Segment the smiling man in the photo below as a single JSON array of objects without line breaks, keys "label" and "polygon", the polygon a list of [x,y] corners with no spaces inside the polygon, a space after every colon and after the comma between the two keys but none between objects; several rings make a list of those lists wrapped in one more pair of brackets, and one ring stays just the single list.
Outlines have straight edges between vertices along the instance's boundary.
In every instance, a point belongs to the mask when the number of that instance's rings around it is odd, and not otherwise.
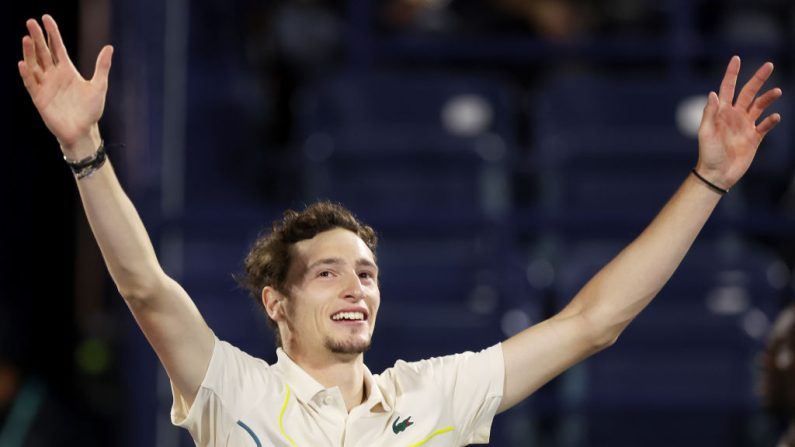
[{"label": "smiling man", "polygon": [[401,361],[377,376],[370,373],[363,359],[375,328],[380,301],[375,233],[338,204],[317,203],[300,212],[288,211],[269,233],[258,239],[247,259],[243,281],[261,303],[277,333],[279,361],[271,366],[216,338],[183,288],[163,272],[141,220],[116,178],[100,137],[98,123],[104,108],[113,48],[106,46],[99,54],[93,79],[84,81],[71,62],[52,17],[42,17],[48,40],[36,20],[27,21],[28,35],[22,39],[23,60],[18,63],[20,75],[40,115],[57,140],[76,181],[87,217],[115,284],[170,377],[174,395],[173,422],[188,429],[196,443],[203,446],[457,446],[488,441],[493,415],[512,407],[571,366],[615,342],[627,325],[646,307],[671,276],[723,195],[746,173],[764,136],[781,120],[778,114],[761,117],[782,92],[776,88],[757,95],[774,68],[764,63],[734,98],[741,59],[731,58],[718,93],[710,93],[701,121],[697,165],[647,228],[578,292],[560,313],[488,349],[408,363]]},{"label": "smiling man", "polygon": [[243,353],[227,343],[216,340],[209,368],[191,404],[188,397],[176,387],[172,421],[189,429],[198,444],[243,445],[259,442],[281,445],[313,446],[362,445],[460,445],[487,441],[491,420],[498,407],[503,383],[502,355],[499,348],[413,363],[400,362],[381,374],[373,375],[364,364],[363,353],[369,348],[376,323],[380,301],[375,232],[339,205],[323,202],[311,205],[301,212],[290,211],[266,234],[258,239],[246,259],[246,274],[239,280],[260,302],[276,335],[278,363],[271,365]]}]

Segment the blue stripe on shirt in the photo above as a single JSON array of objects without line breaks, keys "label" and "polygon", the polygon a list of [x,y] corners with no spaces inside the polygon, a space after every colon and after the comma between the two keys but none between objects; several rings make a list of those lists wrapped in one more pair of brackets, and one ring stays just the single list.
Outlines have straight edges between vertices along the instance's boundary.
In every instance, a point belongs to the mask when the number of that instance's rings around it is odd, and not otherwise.
[{"label": "blue stripe on shirt", "polygon": [[241,421],[236,422],[240,426],[252,437],[255,442],[257,447],[262,447],[262,445],[258,438],[251,428]]}]

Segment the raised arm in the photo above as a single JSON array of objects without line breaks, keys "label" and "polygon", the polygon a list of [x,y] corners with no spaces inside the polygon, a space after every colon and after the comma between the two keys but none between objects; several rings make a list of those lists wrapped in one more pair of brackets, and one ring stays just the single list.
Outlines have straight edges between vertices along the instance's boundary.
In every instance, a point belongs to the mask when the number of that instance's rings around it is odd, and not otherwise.
[{"label": "raised arm", "polygon": [[[213,353],[214,337],[186,292],[161,269],[146,231],[134,207],[120,185],[111,165],[109,159],[90,175],[80,178],[76,175],[76,181],[87,217],[110,273],[120,293],[178,389],[192,403]],[[26,23],[29,34],[22,39],[23,60],[18,63],[19,72],[36,108],[48,128],[58,140],[64,156],[70,160],[83,160],[93,158],[102,142],[97,124],[104,109],[113,48],[105,45],[98,56],[94,76],[89,80],[83,79],[69,58],[56,24],[50,16],[45,15],[42,20],[48,35],[47,41],[39,24],[33,18]]]},{"label": "raised arm", "polygon": [[559,314],[526,330],[507,340],[503,345],[505,364],[505,392],[500,411],[504,411],[521,401],[548,381],[588,356],[614,343],[624,329],[654,298],[676,269],[722,196],[721,190],[729,190],[747,171],[763,138],[780,120],[779,114],[772,114],[757,124],[765,109],[783,93],[776,87],[757,97],[758,92],[773,70],[772,63],[765,63],[744,87],[734,102],[735,88],[741,60],[735,56],[730,61],[718,94],[710,91],[699,131],[699,158],[695,170],[703,179],[691,174],[642,234],[597,273]]}]

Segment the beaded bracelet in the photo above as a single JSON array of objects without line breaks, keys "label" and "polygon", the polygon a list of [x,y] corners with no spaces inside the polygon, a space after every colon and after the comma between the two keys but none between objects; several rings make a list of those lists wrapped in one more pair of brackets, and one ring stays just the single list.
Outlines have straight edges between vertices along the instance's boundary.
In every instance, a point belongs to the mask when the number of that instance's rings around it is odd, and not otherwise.
[{"label": "beaded bracelet", "polygon": [[103,166],[107,158],[104,142],[103,140],[98,149],[93,155],[77,161],[71,160],[64,156],[64,159],[78,180],[89,176],[99,169]]}]

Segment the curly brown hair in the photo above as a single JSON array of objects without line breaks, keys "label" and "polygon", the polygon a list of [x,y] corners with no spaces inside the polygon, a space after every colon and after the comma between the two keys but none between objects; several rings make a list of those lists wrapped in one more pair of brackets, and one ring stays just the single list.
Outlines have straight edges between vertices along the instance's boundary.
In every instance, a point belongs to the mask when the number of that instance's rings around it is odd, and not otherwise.
[{"label": "curly brown hair", "polygon": [[[292,260],[291,247],[297,242],[313,238],[317,234],[336,228],[341,228],[351,231],[362,239],[375,256],[377,244],[377,235],[373,229],[356,218],[351,211],[339,204],[326,201],[320,201],[307,206],[300,212],[289,209],[284,212],[282,218],[272,223],[271,231],[262,233],[254,243],[244,261],[244,272],[235,278],[241,286],[247,290],[255,301],[264,309],[261,294],[264,287],[271,286],[288,298],[286,279]],[[273,330],[276,346],[281,348],[282,342],[277,324],[265,313],[269,327]]]}]

